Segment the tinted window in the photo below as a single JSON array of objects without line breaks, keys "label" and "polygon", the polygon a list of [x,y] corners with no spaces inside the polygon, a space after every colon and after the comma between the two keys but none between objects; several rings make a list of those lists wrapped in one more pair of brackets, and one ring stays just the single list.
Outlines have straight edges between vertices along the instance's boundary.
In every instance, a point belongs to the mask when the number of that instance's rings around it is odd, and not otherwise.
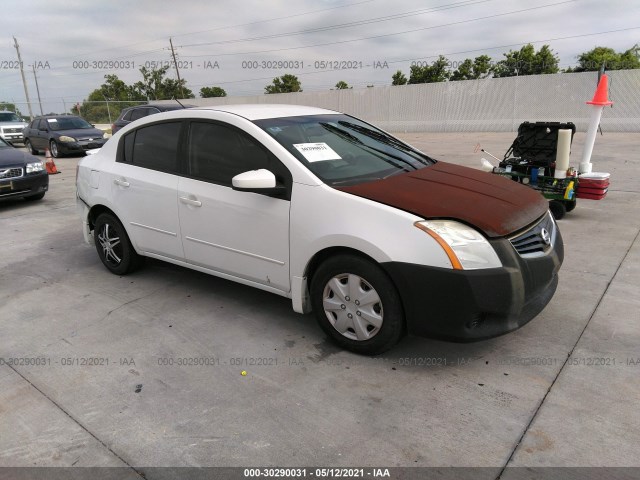
[{"label": "tinted window", "polygon": [[136,131],[128,134],[124,137],[123,161],[126,163],[133,163],[133,149],[135,141]]},{"label": "tinted window", "polygon": [[131,121],[131,117],[133,112],[133,110],[129,110],[128,113],[127,111],[123,117],[123,120],[130,121]]},{"label": "tinted window", "polygon": [[[125,161],[141,167],[168,172],[178,172],[177,157],[178,143],[181,126],[181,122],[171,122],[152,125],[138,129],[125,137]],[[127,147],[131,153],[130,157],[127,156]]]},{"label": "tinted window", "polygon": [[231,185],[231,179],[236,175],[247,171],[265,168],[273,172],[280,183],[284,183],[285,167],[253,138],[238,129],[214,123],[192,122],[190,128],[188,155],[188,174],[193,177],[225,185]]},{"label": "tinted window", "polygon": [[142,108],[138,109],[134,109],[131,113],[130,120],[133,121],[144,117],[148,115],[149,115],[149,109],[145,108]]}]

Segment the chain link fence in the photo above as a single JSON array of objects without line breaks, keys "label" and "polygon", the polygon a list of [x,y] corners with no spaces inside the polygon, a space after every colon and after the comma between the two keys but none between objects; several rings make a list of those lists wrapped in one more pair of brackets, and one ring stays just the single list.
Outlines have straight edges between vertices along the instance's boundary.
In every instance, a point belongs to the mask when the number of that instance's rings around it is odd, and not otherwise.
[{"label": "chain link fence", "polygon": [[[53,114],[58,115],[63,114],[80,115],[92,124],[106,124],[111,125],[119,116],[121,111],[125,108],[149,103],[145,101],[84,101],[76,102],[64,101],[56,102],[46,101],[46,109],[42,109],[39,102],[31,102],[31,111],[33,116]],[[27,121],[29,120],[29,104],[26,102],[17,102],[12,104],[15,108],[10,110],[18,110],[21,116]]]},{"label": "chain link fence", "polygon": [[[584,104],[594,95],[597,79],[597,72],[527,76],[411,85],[250,96],[238,96],[182,100],[194,105],[256,104],[273,103],[315,106],[343,112],[362,118],[392,132],[514,132],[523,121],[547,121],[574,122],[579,131],[586,131],[590,113],[589,105]],[[604,110],[601,123],[603,130],[614,132],[640,132],[640,70],[617,70],[608,72],[610,97],[615,106]],[[115,102],[62,102],[58,113],[79,114],[94,124],[113,124],[123,108],[146,103],[133,101]],[[28,111],[27,103],[15,103],[24,117]],[[39,115],[39,105],[32,102],[33,115]],[[156,103],[172,103],[175,101],[161,101]]]}]

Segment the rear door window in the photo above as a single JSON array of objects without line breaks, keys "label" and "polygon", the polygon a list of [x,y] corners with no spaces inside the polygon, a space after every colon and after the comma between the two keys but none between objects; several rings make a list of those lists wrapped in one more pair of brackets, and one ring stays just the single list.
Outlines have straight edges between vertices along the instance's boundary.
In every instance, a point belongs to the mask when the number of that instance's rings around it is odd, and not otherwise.
[{"label": "rear door window", "polygon": [[136,109],[132,111],[131,116],[131,121],[134,121],[140,118],[142,118],[150,114],[150,109],[146,108],[139,108],[141,109]]},{"label": "rear door window", "polygon": [[164,122],[166,123],[155,124],[137,129],[124,137],[119,161],[150,169],[171,173],[178,173],[179,168],[178,155],[178,147],[182,122]]}]

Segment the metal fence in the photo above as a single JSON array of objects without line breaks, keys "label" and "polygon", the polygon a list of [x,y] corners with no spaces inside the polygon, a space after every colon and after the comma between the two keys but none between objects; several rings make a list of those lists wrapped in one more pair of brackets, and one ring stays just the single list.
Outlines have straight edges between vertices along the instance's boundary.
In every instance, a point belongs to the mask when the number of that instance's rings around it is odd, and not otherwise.
[{"label": "metal fence", "polygon": [[[585,131],[588,123],[590,111],[585,102],[593,97],[597,80],[597,72],[579,73],[498,78],[479,80],[327,91],[199,99],[189,99],[188,103],[200,105],[219,105],[241,103],[274,103],[308,105],[336,110],[360,117],[392,132],[504,132],[517,131],[518,125],[525,121],[572,121],[579,131]],[[601,124],[604,131],[640,132],[640,70],[609,71],[610,99],[615,102],[613,108],[605,108]]]},{"label": "metal fence", "polygon": [[[570,121],[576,124],[578,131],[585,131],[588,123],[590,111],[585,102],[591,99],[596,88],[597,72],[579,73],[529,76],[398,86],[375,87],[359,89],[338,90],[183,100],[194,105],[214,105],[258,103],[298,104],[326,108],[351,114],[376,124],[390,132],[514,132],[523,121]],[[610,98],[615,106],[604,109],[601,124],[604,131],[640,132],[640,70],[609,71]],[[121,109],[142,102],[61,102],[59,112],[76,113],[80,104],[80,114],[93,123],[112,123],[118,116]],[[15,103],[24,116],[29,107],[24,103]],[[33,114],[40,114],[36,103],[32,103]]]}]

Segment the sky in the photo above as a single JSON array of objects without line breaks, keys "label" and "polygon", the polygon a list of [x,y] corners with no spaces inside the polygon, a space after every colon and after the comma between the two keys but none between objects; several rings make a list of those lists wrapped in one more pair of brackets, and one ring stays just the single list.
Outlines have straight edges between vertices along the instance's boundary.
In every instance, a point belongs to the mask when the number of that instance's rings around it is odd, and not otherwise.
[{"label": "sky", "polygon": [[[221,86],[229,96],[262,94],[273,78],[289,73],[298,76],[304,91],[329,90],[342,79],[355,89],[391,84],[391,76],[399,69],[408,77],[412,62],[432,63],[441,53],[455,63],[484,54],[498,62],[504,53],[532,42],[537,49],[547,43],[559,57],[561,69],[575,65],[579,54],[601,45],[623,52],[640,42],[640,0],[270,0],[169,1],[159,0],[111,0],[107,2],[30,0],[2,0],[3,33],[0,37],[0,101],[15,103],[24,114],[28,112],[13,36],[18,41],[34,115],[40,113],[34,68],[44,113],[66,111],[103,83],[105,74],[114,74],[129,84],[141,80],[140,67],[160,67],[171,60],[170,37],[174,46],[180,73],[196,96],[203,86]],[[168,75],[176,77],[173,67]]]}]

